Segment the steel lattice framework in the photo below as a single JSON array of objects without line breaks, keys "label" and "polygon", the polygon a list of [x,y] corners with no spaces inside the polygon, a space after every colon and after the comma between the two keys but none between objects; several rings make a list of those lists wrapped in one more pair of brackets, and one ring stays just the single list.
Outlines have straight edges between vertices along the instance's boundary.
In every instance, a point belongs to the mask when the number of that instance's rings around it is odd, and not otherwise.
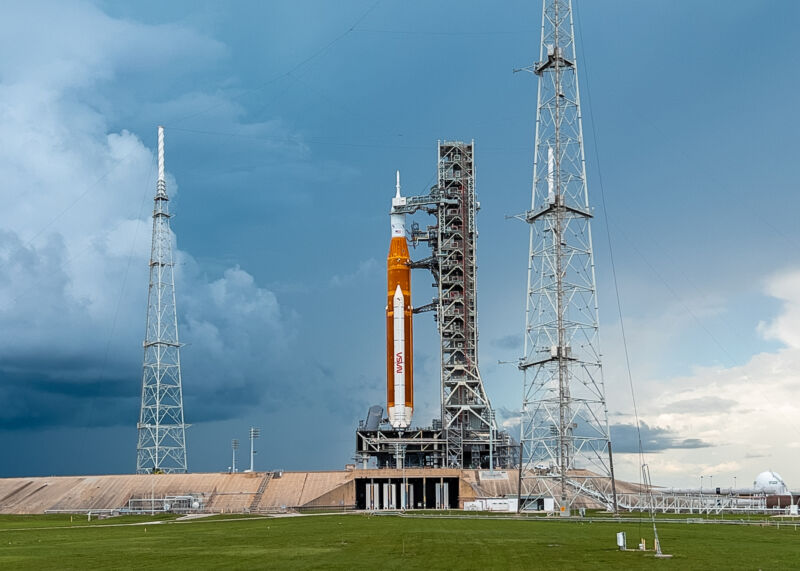
[{"label": "steel lattice framework", "polygon": [[519,365],[524,373],[522,421],[523,508],[530,507],[537,498],[553,497],[565,515],[581,495],[606,499],[608,506],[614,505],[613,467],[599,346],[595,280],[590,223],[592,216],[588,201],[571,0],[543,0],[540,60],[526,70],[538,75],[536,136],[531,209],[523,217],[530,225],[530,236],[524,353]]},{"label": "steel lattice framework", "polygon": [[154,202],[153,225],[148,302],[144,348],[141,410],[138,426],[137,463],[137,473],[181,473],[187,471],[185,433],[180,362],[180,353],[175,296],[172,238],[169,222],[170,218],[164,173],[164,127],[158,127],[158,180]]},{"label": "steel lattice framework", "polygon": [[[438,192],[443,200],[437,210],[437,224],[435,232],[429,233],[429,243],[439,264],[434,265],[434,273],[439,289],[437,314],[441,343],[441,377],[442,427],[447,443],[447,465],[453,467],[480,466],[480,450],[493,436],[491,407],[484,389],[478,366],[477,302],[476,277],[476,233],[475,222],[476,209],[473,143],[440,142],[438,146]],[[448,198],[455,204],[447,204]]]}]

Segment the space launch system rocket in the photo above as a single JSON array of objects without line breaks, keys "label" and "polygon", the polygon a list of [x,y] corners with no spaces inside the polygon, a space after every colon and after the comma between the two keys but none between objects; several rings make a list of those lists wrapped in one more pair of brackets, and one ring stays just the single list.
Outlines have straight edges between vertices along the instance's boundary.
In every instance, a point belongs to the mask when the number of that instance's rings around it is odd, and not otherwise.
[{"label": "space launch system rocket", "polygon": [[395,207],[405,205],[406,199],[400,195],[400,175],[397,171],[396,194],[392,202],[391,221],[391,240],[387,263],[388,302],[386,307],[387,339],[387,405],[389,421],[393,428],[400,429],[406,428],[410,425],[413,412],[413,360],[411,286],[411,273],[410,258],[405,233],[405,214],[396,213]]}]

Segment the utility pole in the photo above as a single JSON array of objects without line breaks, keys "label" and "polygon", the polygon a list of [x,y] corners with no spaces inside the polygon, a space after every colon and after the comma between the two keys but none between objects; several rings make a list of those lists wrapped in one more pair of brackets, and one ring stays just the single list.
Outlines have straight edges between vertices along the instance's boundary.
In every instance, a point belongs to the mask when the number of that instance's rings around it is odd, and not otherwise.
[{"label": "utility pole", "polygon": [[495,433],[495,418],[494,409],[489,409],[490,425],[489,453],[489,469],[491,474],[495,473],[494,472],[494,455]]},{"label": "utility pole", "polygon": [[236,473],[237,471],[236,463],[237,451],[240,447],[240,443],[238,439],[232,439],[231,443],[232,449],[232,473]]},{"label": "utility pole", "polygon": [[518,217],[530,225],[525,322],[524,353],[519,363],[524,379],[521,436],[524,452],[521,459],[522,479],[531,480],[523,508],[534,507],[538,498],[554,497],[562,515],[568,515],[576,497],[585,493],[610,505],[614,503],[609,430],[598,338],[598,324],[595,276],[590,221],[593,216],[588,198],[571,0],[544,0],[539,60],[525,70],[538,76],[536,134],[531,209]]},{"label": "utility pole", "polygon": [[150,262],[150,273],[144,349],[142,391],[140,417],[138,425],[137,464],[136,473],[185,473],[187,469],[184,415],[174,277],[174,267],[168,205],[169,199],[166,190],[164,156],[164,128],[158,126],[158,176],[156,194],[154,200],[152,243]]}]

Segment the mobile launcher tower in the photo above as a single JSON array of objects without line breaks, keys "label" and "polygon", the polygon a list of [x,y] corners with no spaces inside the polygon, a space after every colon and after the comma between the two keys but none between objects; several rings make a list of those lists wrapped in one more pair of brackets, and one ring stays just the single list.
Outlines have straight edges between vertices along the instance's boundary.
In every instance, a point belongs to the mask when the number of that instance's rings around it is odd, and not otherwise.
[{"label": "mobile launcher tower", "polygon": [[[438,146],[438,182],[427,196],[401,197],[399,175],[391,212],[392,239],[388,261],[387,346],[387,397],[388,423],[384,422],[382,407],[374,406],[357,430],[356,460],[366,468],[370,458],[375,458],[379,467],[419,466],[461,468],[490,468],[516,466],[516,447],[506,431],[497,431],[494,415],[478,369],[476,270],[476,233],[475,217],[478,207],[475,192],[474,143],[440,142]],[[413,403],[412,315],[434,310],[440,337],[441,367],[440,387],[441,417],[425,428],[410,428]],[[432,273],[437,294],[431,303],[412,309],[410,295],[410,269],[427,269]],[[406,240],[405,217],[420,210],[435,216],[437,222],[422,231],[417,223],[412,224],[410,235],[412,243],[427,242],[432,255],[415,262],[410,261]]]}]

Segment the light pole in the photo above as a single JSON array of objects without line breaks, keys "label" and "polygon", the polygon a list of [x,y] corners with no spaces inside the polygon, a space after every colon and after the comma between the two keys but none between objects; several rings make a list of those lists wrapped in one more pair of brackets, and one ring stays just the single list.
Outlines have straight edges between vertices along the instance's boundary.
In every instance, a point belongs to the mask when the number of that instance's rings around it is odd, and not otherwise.
[{"label": "light pole", "polygon": [[256,427],[251,427],[249,432],[250,444],[250,467],[249,471],[252,472],[254,471],[254,456],[256,452],[254,448],[254,440],[260,437],[260,428]]},{"label": "light pole", "polygon": [[404,510],[408,509],[408,485],[406,477],[405,468],[405,460],[406,446],[404,443],[402,446],[402,463],[403,485],[401,497],[401,509]]},{"label": "light pole", "polygon": [[231,473],[237,473],[236,462],[237,451],[239,448],[240,444],[238,439],[232,439],[231,443],[232,449],[232,468]]},{"label": "light pole", "polygon": [[709,477],[710,479],[710,483],[711,491],[712,495],[714,493],[713,480],[713,475],[710,475]]},{"label": "light pole", "polygon": [[703,475],[701,475],[700,478],[700,493],[702,496],[703,486]]},{"label": "light pole", "polygon": [[494,410],[490,408],[489,410],[490,430],[489,453],[489,469],[491,474],[493,474],[494,468],[493,451],[494,453],[494,437],[495,439],[494,431],[495,421],[494,414]]}]

